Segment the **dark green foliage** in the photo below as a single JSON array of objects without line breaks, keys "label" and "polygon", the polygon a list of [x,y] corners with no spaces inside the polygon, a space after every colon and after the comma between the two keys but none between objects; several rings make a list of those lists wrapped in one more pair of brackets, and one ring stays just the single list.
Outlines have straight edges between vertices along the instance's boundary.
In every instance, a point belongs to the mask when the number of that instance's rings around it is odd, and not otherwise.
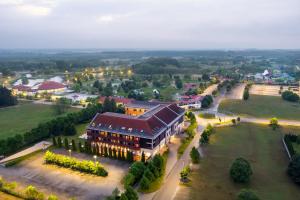
[{"label": "dark green foliage", "polygon": [[295,154],[296,153],[293,146],[292,142],[297,142],[299,137],[296,135],[291,134],[288,134],[284,135],[284,140],[286,145],[291,157],[293,157]]},{"label": "dark green foliage", "polygon": [[5,87],[0,86],[0,107],[12,106],[17,104],[18,102],[17,103],[17,98],[12,95],[10,90],[9,90]]},{"label": "dark green foliage", "polygon": [[74,139],[72,139],[72,149],[73,151],[77,151],[77,149],[76,144]]},{"label": "dark green foliage", "polygon": [[147,177],[148,180],[151,181],[155,180],[156,177],[154,175],[148,167],[147,168],[144,173],[144,176]]},{"label": "dark green foliage", "polygon": [[141,179],[146,168],[147,167],[143,164],[145,163],[139,162],[134,162],[131,166],[130,170],[128,171],[133,175],[134,175],[135,178],[135,182]]},{"label": "dark green foliage", "polygon": [[67,150],[69,150],[69,143],[67,138],[64,138],[64,148]]},{"label": "dark green foliage", "polygon": [[[90,105],[86,108],[78,112],[74,113],[67,114],[66,116],[57,118],[45,123],[41,123],[35,128],[21,136],[17,138],[14,138],[15,136],[0,141],[1,146],[0,147],[0,155],[7,155],[16,152],[22,148],[48,138],[52,135],[54,137],[60,135],[72,135],[76,134],[76,130],[74,124],[84,123],[92,119],[97,112],[102,113],[102,105],[97,104],[95,105]],[[16,139],[20,140],[17,146],[15,145],[9,146],[11,142]],[[57,142],[59,147],[61,147],[59,142]]]},{"label": "dark green foliage", "polygon": [[143,150],[141,157],[141,160],[144,164],[146,161],[145,154]]},{"label": "dark green foliage", "polygon": [[157,179],[159,176],[159,172],[157,168],[157,167],[154,166],[153,162],[149,162],[147,166],[147,167],[153,174]]},{"label": "dark green foliage", "polygon": [[83,149],[82,144],[79,140],[78,145],[79,152],[83,153],[84,151],[84,147]]},{"label": "dark green foliage", "polygon": [[284,91],[281,95],[284,100],[292,102],[298,102],[299,100],[299,95],[296,95],[298,94],[291,92],[293,91]]},{"label": "dark green foliage", "polygon": [[57,146],[57,141],[55,137],[52,137],[53,146]]},{"label": "dark green foliage", "polygon": [[125,192],[124,193],[127,198],[127,199],[132,200],[138,200],[138,195],[136,191],[131,187],[129,186],[127,186]]},{"label": "dark green foliage", "polygon": [[182,89],[183,85],[182,81],[181,81],[180,77],[176,76],[175,79],[175,84],[178,89]]},{"label": "dark green foliage", "polygon": [[290,162],[288,166],[287,173],[290,177],[296,184],[300,185],[300,156],[298,155],[294,156],[293,156],[291,161]]},{"label": "dark green foliage", "polygon": [[245,183],[249,182],[250,178],[250,177],[253,173],[249,162],[246,160],[242,158],[237,158],[233,163],[230,169],[230,175],[234,182],[241,183]]},{"label": "dark green foliage", "polygon": [[58,147],[61,148],[62,146],[62,142],[61,137],[58,137],[57,142]]},{"label": "dark green foliage", "polygon": [[190,157],[191,157],[193,163],[195,164],[199,163],[200,159],[200,155],[198,151],[195,147],[193,147],[190,153]]},{"label": "dark green foliage", "polygon": [[203,108],[208,108],[213,102],[213,97],[210,95],[206,95],[203,99],[201,103],[202,103],[201,106]]},{"label": "dark green foliage", "polygon": [[237,197],[237,200],[259,200],[258,196],[251,190],[246,189],[242,189],[239,193]]},{"label": "dark green foliage", "polygon": [[135,177],[132,173],[128,173],[124,178],[123,180],[125,187],[128,186],[132,186],[135,182]]},{"label": "dark green foliage", "polygon": [[149,179],[145,176],[143,176],[140,183],[140,187],[142,190],[146,190],[149,189],[150,183]]},{"label": "dark green foliage", "polygon": [[251,84],[247,84],[245,87],[243,95],[243,99],[246,100],[248,100],[250,96],[249,94],[249,90],[251,86]]}]

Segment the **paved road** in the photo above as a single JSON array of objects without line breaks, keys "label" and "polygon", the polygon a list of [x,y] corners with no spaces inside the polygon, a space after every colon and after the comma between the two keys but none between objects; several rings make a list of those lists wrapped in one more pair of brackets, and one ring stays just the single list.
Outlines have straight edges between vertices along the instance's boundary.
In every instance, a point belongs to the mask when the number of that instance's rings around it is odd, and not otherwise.
[{"label": "paved road", "polygon": [[17,158],[22,157],[37,151],[39,150],[46,149],[53,144],[51,142],[43,141],[41,142],[40,142],[31,147],[28,148],[24,150],[12,155],[1,160],[0,159],[0,164],[3,164],[9,161],[13,160]]},{"label": "paved road", "polygon": [[[204,128],[203,126],[199,125],[197,130],[197,134],[196,135],[182,156],[177,162],[171,171],[166,177],[163,185],[158,192],[154,195],[153,200],[170,200],[174,198],[179,187],[180,173],[184,166],[188,165],[190,162],[190,158],[189,153],[194,146],[198,147],[199,145],[199,140]],[[199,120],[198,116],[197,118],[197,122]]]},{"label": "paved road", "polygon": [[[245,117],[241,117],[241,122],[257,123],[262,124],[269,124],[270,120],[271,119],[263,118],[255,118]],[[278,121],[279,125],[288,126],[300,126],[300,121],[293,120],[289,120],[279,119]]]}]

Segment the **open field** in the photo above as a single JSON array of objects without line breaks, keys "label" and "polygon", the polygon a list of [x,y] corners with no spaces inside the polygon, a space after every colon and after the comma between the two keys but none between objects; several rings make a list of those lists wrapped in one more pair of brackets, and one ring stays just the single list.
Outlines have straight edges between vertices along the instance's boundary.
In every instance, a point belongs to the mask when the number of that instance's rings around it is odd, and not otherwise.
[{"label": "open field", "polygon": [[[42,122],[45,122],[57,116],[52,106],[40,104],[36,104],[29,102],[20,102],[18,106],[2,108],[0,110],[0,139],[1,139],[18,134],[22,134],[30,130]],[[75,111],[78,109],[70,108],[70,112]]]},{"label": "open field", "polygon": [[300,120],[300,103],[293,103],[282,100],[281,97],[269,96],[251,95],[248,101],[240,100],[223,100],[219,107],[219,111],[226,114],[231,113],[261,118],[267,118],[276,117],[280,119],[296,120]]},{"label": "open field", "polygon": [[[200,168],[191,174],[191,182],[190,187],[181,187],[175,199],[191,199],[206,200],[210,199],[219,200],[230,200],[234,199],[241,188],[250,188],[256,191],[260,199],[277,200],[285,200],[283,199],[295,200],[300,199],[300,188],[293,183],[286,174],[288,162],[288,158],[281,142],[281,133],[290,132],[284,128],[274,131],[267,126],[243,123],[233,127],[225,127],[217,128],[216,133],[211,136],[211,144],[204,148],[205,157],[200,161]],[[236,184],[232,182],[229,176],[229,171],[232,161],[238,157],[244,157],[250,162],[253,170],[253,175],[249,184]],[[295,128],[295,134],[300,134],[300,129]]]},{"label": "open field", "polygon": [[[279,93],[280,89],[280,85],[255,85],[255,84],[251,86],[250,90],[250,94],[259,95],[277,96],[282,96]],[[300,92],[298,87],[293,87],[291,90],[299,95],[300,95]],[[289,87],[287,86],[283,86],[283,90],[281,91],[284,91],[288,90]]]}]

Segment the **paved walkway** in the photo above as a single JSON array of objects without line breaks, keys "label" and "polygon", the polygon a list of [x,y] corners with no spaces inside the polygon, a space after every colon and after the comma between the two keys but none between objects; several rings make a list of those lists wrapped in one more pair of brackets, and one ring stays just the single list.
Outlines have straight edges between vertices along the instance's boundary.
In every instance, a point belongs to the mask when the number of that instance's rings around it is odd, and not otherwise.
[{"label": "paved walkway", "polygon": [[17,153],[5,158],[0,161],[0,165],[5,164],[5,163],[18,158],[21,157],[22,157],[37,151],[39,150],[46,149],[52,145],[52,143],[45,141],[41,141],[43,142],[40,142],[31,147]]}]

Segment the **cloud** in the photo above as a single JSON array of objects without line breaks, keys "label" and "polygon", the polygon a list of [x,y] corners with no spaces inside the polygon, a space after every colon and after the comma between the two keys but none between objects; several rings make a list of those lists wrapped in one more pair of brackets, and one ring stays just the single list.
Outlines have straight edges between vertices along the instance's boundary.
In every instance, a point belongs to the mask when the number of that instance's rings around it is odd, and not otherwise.
[{"label": "cloud", "polygon": [[0,0],[0,47],[45,48],[78,48],[82,47],[103,48],[191,48],[195,49],[212,48],[300,48],[300,42],[300,0],[294,0],[190,0],[81,0]]}]

